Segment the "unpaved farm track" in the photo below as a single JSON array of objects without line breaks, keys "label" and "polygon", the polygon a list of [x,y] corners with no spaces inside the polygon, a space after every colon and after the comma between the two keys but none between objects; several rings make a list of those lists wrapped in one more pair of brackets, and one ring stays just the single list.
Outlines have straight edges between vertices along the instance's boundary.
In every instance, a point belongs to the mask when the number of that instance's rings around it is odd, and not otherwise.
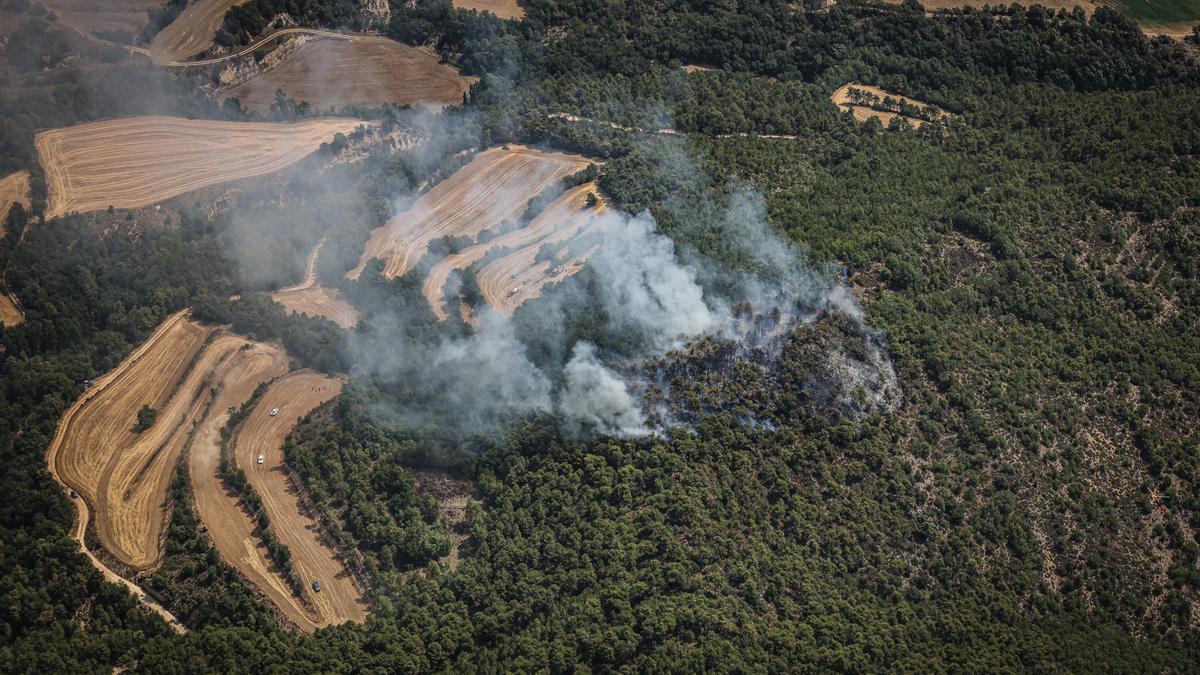
[{"label": "unpaved farm track", "polygon": [[276,172],[306,157],[339,132],[348,133],[362,122],[347,118],[316,118],[297,123],[270,123],[199,120],[161,116],[143,116],[100,121],[41,132],[35,138],[49,193],[47,219],[68,213],[100,210],[109,207],[138,208],[211,185]]},{"label": "unpaved farm track", "polygon": [[556,181],[586,167],[590,160],[578,155],[541,151],[514,145],[510,149],[494,148],[482,152],[464,167],[420,197],[409,209],[393,217],[372,233],[357,267],[347,274],[348,278],[357,279],[368,261],[378,258],[385,260],[384,274],[388,279],[403,275],[425,255],[429,242],[444,236],[475,236],[481,231],[499,226],[504,220],[516,220],[524,210],[528,201]]},{"label": "unpaved farm track", "polygon": [[324,317],[345,328],[351,328],[357,324],[360,314],[355,307],[341,297],[337,289],[326,288],[317,283],[316,274],[316,262],[321,248],[325,242],[324,236],[310,254],[307,261],[305,279],[299,284],[280,289],[272,294],[271,298],[285,307],[289,312]]},{"label": "unpaved farm track", "polygon": [[[322,403],[340,394],[343,383],[326,376],[309,372],[298,372],[273,382],[245,421],[237,437],[236,450],[237,463],[261,497],[274,533],[291,550],[293,566],[303,583],[304,607],[289,595],[290,601],[280,607],[304,630],[347,621],[365,621],[367,607],[360,590],[334,550],[325,541],[317,522],[305,512],[299,495],[289,480],[282,453],[283,442],[298,420]],[[315,580],[320,582],[321,592],[313,592],[310,583]],[[271,416],[270,411],[279,408],[277,416]],[[263,456],[263,464],[256,462],[259,455]]]},{"label": "unpaved farm track", "polygon": [[8,213],[13,205],[19,203],[27,210],[30,208],[30,175],[28,171],[20,170],[0,179],[0,238],[4,237]]},{"label": "unpaved farm track", "polygon": [[185,8],[175,20],[156,34],[151,42],[149,53],[154,63],[164,64],[189,58],[208,49],[228,10],[243,3],[247,0],[196,0]]},{"label": "unpaved farm track", "polygon": [[248,110],[266,111],[275,101],[276,90],[281,90],[298,102],[307,102],[314,111],[347,105],[371,106],[386,103],[442,106],[460,103],[470,83],[469,79],[461,76],[455,68],[440,62],[436,54],[380,37],[359,37],[352,40],[335,41],[323,40],[306,43],[281,64],[225,92],[225,96],[238,99]]},{"label": "unpaved farm track", "polygon": [[[595,183],[587,183],[568,190],[556,200],[545,207],[527,226],[500,236],[487,242],[469,247],[440,261],[430,270],[423,284],[423,292],[437,318],[444,321],[448,316],[444,304],[444,287],[452,271],[465,269],[485,258],[491,250],[518,249],[535,244],[539,245],[546,236],[562,228],[574,225],[575,229],[590,215],[585,209],[588,192],[595,194],[600,192]],[[598,213],[604,206],[599,201],[593,213]],[[537,246],[533,248],[535,256]]]},{"label": "unpaved farm track", "polygon": [[[588,257],[595,251],[595,246],[570,260],[564,257],[567,244],[592,222],[605,208],[603,200],[591,209],[586,208],[586,191],[567,193],[544,212],[547,218],[553,219],[557,223],[550,234],[505,256],[488,263],[478,271],[477,280],[483,298],[489,305],[503,313],[510,314],[522,303],[538,296],[542,287],[551,282],[558,282],[579,271]],[[542,246],[559,247],[554,261],[546,260],[536,262],[537,255]]]}]

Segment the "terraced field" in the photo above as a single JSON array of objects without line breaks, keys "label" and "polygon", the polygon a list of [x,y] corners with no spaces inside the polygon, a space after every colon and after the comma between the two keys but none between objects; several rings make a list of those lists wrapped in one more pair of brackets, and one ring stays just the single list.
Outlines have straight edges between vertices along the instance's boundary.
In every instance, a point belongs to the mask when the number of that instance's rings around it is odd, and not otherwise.
[{"label": "terraced field", "polygon": [[223,22],[225,13],[232,7],[242,4],[247,0],[194,0],[173,22],[157,33],[151,41],[150,54],[152,61],[157,64],[166,65],[173,61],[185,60],[210,48],[217,31]]},{"label": "terraced field", "polygon": [[435,53],[380,37],[357,37],[351,40],[316,40],[302,46],[281,64],[225,92],[225,96],[238,99],[248,110],[266,111],[275,100],[277,89],[298,102],[306,102],[316,111],[347,105],[373,106],[388,103],[399,105],[422,104],[437,107],[461,103],[471,80],[461,76],[455,68],[440,62]]},{"label": "terraced field", "polygon": [[[438,319],[443,321],[448,317],[445,306],[444,289],[451,272],[468,268],[486,257],[489,252],[507,249],[517,249],[515,256],[528,248],[535,255],[538,247],[554,233],[563,230],[574,232],[593,215],[603,210],[603,203],[599,201],[593,209],[586,209],[587,195],[599,193],[596,183],[587,183],[569,190],[542,210],[526,227],[509,232],[487,242],[470,247],[456,254],[448,256],[435,265],[428,274],[423,285],[423,292]],[[489,289],[502,300],[509,300],[508,291],[504,286],[503,272],[498,271],[489,278],[494,287]],[[515,278],[526,270],[522,267],[508,266],[502,268]],[[513,258],[512,262],[525,259]]]},{"label": "terraced field", "polygon": [[481,153],[464,167],[420,197],[411,208],[393,217],[373,232],[358,265],[346,275],[356,280],[369,260],[384,259],[384,276],[391,278],[403,275],[424,256],[431,241],[446,236],[476,236],[484,230],[497,227],[505,220],[518,220],[529,200],[560,179],[586,167],[590,160],[578,155],[543,151],[515,145],[507,148],[492,148]]},{"label": "terraced field", "polygon": [[[322,535],[319,524],[308,512],[299,494],[289,479],[282,452],[283,442],[299,419],[321,404],[340,394],[343,382],[317,373],[297,372],[274,382],[245,421],[237,438],[236,461],[262,499],[273,530],[280,541],[291,550],[293,567],[303,584],[302,602],[290,595],[279,606],[303,630],[349,621],[365,621],[367,606],[360,590],[333,548]],[[312,581],[320,582],[321,592],[313,592]]]},{"label": "terraced field", "polygon": [[161,116],[142,116],[95,122],[41,132],[35,140],[49,191],[47,219],[68,213],[145,206],[204,187],[278,171],[306,157],[339,132],[348,133],[361,123],[347,118],[316,118],[292,124],[201,120]]}]

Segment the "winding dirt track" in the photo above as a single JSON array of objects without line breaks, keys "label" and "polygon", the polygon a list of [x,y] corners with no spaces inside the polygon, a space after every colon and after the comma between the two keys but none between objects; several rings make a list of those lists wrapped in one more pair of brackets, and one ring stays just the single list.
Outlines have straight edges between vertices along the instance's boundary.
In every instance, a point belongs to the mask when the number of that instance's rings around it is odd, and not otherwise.
[{"label": "winding dirt track", "polygon": [[67,213],[100,210],[109,207],[138,208],[211,185],[278,171],[306,157],[339,132],[350,132],[361,123],[349,118],[316,118],[293,124],[199,120],[161,116],[143,116],[95,122],[41,132],[34,138],[50,194],[46,217],[53,218]]},{"label": "winding dirt track", "polygon": [[326,240],[323,236],[308,257],[304,281],[299,284],[279,289],[272,294],[271,298],[285,307],[289,312],[324,317],[345,328],[352,328],[357,324],[359,317],[358,309],[342,298],[337,290],[324,287],[317,283],[315,267],[319,252]]},{"label": "winding dirt track", "polygon": [[156,34],[151,42],[149,53],[153,63],[164,64],[185,59],[202,52],[209,48],[217,31],[220,27],[228,10],[243,3],[247,0],[196,0],[185,8],[175,20]]},{"label": "winding dirt track", "polygon": [[19,203],[27,210],[30,208],[30,175],[28,171],[20,170],[0,179],[0,239],[5,235],[5,229],[8,213],[13,205]]},{"label": "winding dirt track", "polygon": [[[569,226],[588,212],[584,212],[588,192],[595,194],[599,191],[594,181],[570,189],[543,209],[526,227],[507,233],[487,242],[469,247],[458,253],[446,257],[431,269],[424,282],[422,290],[434,313],[440,321],[448,317],[444,304],[444,289],[448,278],[453,271],[467,268],[484,258],[490,251],[521,248],[538,242],[561,227]],[[604,208],[601,202],[592,213],[598,213]]]},{"label": "winding dirt track", "polygon": [[425,104],[438,107],[460,103],[472,80],[459,75],[456,69],[440,62],[436,54],[380,37],[365,36],[341,41],[324,40],[312,41],[302,46],[279,65],[225,92],[225,96],[238,99],[247,109],[265,111],[275,102],[276,91],[281,90],[298,102],[306,102],[316,111],[348,105]]},{"label": "winding dirt track", "polygon": [[[236,451],[237,462],[262,499],[274,533],[291,551],[294,568],[304,584],[303,593],[306,607],[300,607],[294,598],[281,607],[303,630],[348,621],[365,621],[367,608],[362,594],[333,548],[326,544],[316,521],[306,513],[299,496],[289,480],[283,459],[282,444],[298,420],[322,403],[340,394],[343,382],[316,373],[297,372],[274,382],[245,421],[237,438]],[[320,581],[321,591],[314,593],[310,585],[313,580]],[[256,462],[260,453],[265,461],[261,464]],[[279,415],[271,416],[270,411],[277,408]]]},{"label": "winding dirt track", "polygon": [[429,242],[444,236],[474,236],[484,230],[498,226],[505,220],[516,220],[524,210],[527,202],[556,181],[586,167],[590,160],[578,155],[541,151],[514,145],[510,149],[494,148],[482,152],[464,167],[420,197],[411,208],[393,217],[372,233],[358,265],[346,275],[357,280],[368,261],[378,258],[385,260],[384,274],[388,279],[403,275],[425,255]]},{"label": "winding dirt track", "polygon": [[[483,298],[491,307],[509,315],[521,304],[540,295],[540,289],[548,283],[561,281],[579,271],[598,246],[594,245],[582,254],[566,260],[569,241],[580,234],[581,230],[590,226],[593,221],[606,208],[602,200],[592,209],[585,208],[586,191],[583,196],[572,194],[572,201],[550,216],[558,221],[557,226],[550,234],[514,252],[490,262],[478,270],[477,281]],[[554,260],[535,261],[541,246],[558,247]]]}]

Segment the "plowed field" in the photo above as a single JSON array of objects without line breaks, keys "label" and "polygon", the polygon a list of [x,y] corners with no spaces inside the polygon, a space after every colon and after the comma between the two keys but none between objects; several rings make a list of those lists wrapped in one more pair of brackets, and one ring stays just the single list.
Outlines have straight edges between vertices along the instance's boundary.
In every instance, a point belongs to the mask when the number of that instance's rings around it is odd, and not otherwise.
[{"label": "plowed field", "polygon": [[590,161],[582,156],[536,150],[512,145],[510,149],[493,148],[479,154],[467,165],[420,197],[411,208],[393,217],[372,233],[358,266],[346,275],[356,280],[369,260],[379,258],[385,261],[384,274],[388,279],[403,275],[425,255],[429,242],[445,236],[475,236],[483,230],[496,227],[506,220],[517,220],[523,212],[528,201],[556,181],[586,167]]},{"label": "plowed field", "polygon": [[333,138],[336,132],[350,132],[361,122],[345,118],[317,118],[293,124],[197,120],[159,116],[144,116],[89,123],[42,132],[35,137],[49,192],[47,219],[68,213],[99,210],[112,206],[119,208],[141,207],[211,185],[273,172],[299,161]]}]

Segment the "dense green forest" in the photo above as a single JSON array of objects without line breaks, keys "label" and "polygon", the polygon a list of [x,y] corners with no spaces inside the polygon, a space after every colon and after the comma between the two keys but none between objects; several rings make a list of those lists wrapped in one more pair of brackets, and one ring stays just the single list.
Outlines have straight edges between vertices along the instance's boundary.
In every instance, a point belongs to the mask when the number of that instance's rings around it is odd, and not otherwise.
[{"label": "dense green forest", "polygon": [[[0,520],[0,663],[13,672],[322,670],[992,671],[1194,672],[1200,645],[1200,436],[1200,69],[1191,46],[1146,38],[1126,16],[1100,6],[1092,16],[1013,7],[925,16],[920,7],[843,2],[827,11],[780,0],[710,3],[528,1],[522,23],[454,9],[445,0],[392,3],[391,37],[433,47],[479,79],[430,152],[372,157],[324,182],[299,173],[285,188],[306,199],[307,219],[249,210],[254,223],[295,229],[282,246],[250,250],[265,270],[253,279],[242,272],[238,217],[183,208],[170,227],[109,227],[81,215],[45,222],[16,209],[0,247],[4,285],[23,301],[27,322],[0,333],[0,460],[5,467]],[[356,372],[345,347],[379,315],[405,310],[407,340],[433,342],[469,331],[460,321],[437,324],[423,302],[419,277],[341,279],[392,202],[476,143],[537,143],[604,158],[599,185],[617,208],[650,213],[681,250],[734,267],[743,263],[719,235],[721,210],[736,193],[761,193],[767,219],[815,264],[839,263],[895,367],[901,395],[897,409],[847,417],[812,391],[816,347],[863,339],[839,314],[794,333],[768,376],[721,372],[672,390],[692,425],[640,440],[572,437],[547,417],[513,419],[494,435],[463,434],[449,424],[389,425],[373,414],[373,404],[420,397],[420,385],[361,377],[296,429],[285,450],[345,550],[371,579],[372,618],[304,637],[285,631],[200,535],[181,472],[163,566],[147,583],[191,630],[179,637],[91,566],[68,536],[75,511],[47,473],[43,454],[63,410],[169,314],[183,307],[260,339],[280,339],[300,363],[327,372]],[[35,166],[34,131],[111,115],[161,111],[210,116],[238,114],[195,95],[188,82],[124,60],[95,66],[70,54],[99,56],[31,14],[10,40],[0,96],[0,173]],[[345,332],[328,322],[289,317],[259,291],[299,278],[304,255],[324,231],[331,233],[319,274],[364,310],[365,326]],[[828,102],[829,92],[850,81],[876,84],[946,108],[954,118],[918,129],[857,122]],[[449,542],[434,501],[415,487],[412,469],[434,467],[476,481],[464,556],[453,571],[443,561]],[[250,40],[281,10],[304,24],[355,28],[354,3],[251,1],[227,14],[224,40]],[[695,344],[667,373],[705,363],[717,347]],[[405,110],[370,113],[412,125],[432,123]],[[13,47],[47,34],[36,59]],[[682,132],[658,135],[613,129],[608,123]],[[587,274],[548,292],[549,300],[587,282]],[[601,121],[590,125],[548,116],[560,111]],[[748,410],[771,425],[740,423]]]}]

